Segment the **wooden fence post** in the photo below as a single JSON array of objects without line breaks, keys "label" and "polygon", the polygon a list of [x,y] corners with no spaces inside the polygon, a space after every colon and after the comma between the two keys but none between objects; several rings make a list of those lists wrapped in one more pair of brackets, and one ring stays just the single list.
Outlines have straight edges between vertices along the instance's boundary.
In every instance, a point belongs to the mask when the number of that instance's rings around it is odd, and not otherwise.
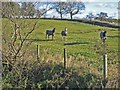
[{"label": "wooden fence post", "polygon": [[64,47],[64,71],[66,68],[66,49]]},{"label": "wooden fence post", "polygon": [[39,45],[37,45],[37,60],[39,60]]},{"label": "wooden fence post", "polygon": [[103,83],[104,89],[106,87],[107,81],[107,58],[106,49],[106,45],[104,41],[103,44]]},{"label": "wooden fence post", "polygon": [[65,77],[66,67],[67,69],[66,64],[66,49],[64,47],[64,67],[63,74]]}]

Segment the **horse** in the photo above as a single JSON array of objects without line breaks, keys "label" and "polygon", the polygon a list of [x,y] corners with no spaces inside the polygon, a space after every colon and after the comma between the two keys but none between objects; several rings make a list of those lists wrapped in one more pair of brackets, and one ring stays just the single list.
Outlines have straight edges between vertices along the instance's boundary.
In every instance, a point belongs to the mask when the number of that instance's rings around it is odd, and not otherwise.
[{"label": "horse", "polygon": [[103,43],[104,41],[105,43],[105,41],[107,37],[106,33],[108,32],[105,31],[101,31],[100,33],[100,37]]},{"label": "horse", "polygon": [[54,30],[46,30],[46,38],[50,39],[49,38],[50,34],[52,37],[52,41],[54,36],[55,30],[55,28],[52,29]]},{"label": "horse", "polygon": [[65,38],[68,34],[67,29],[65,26],[65,30],[61,31],[62,39],[66,39]]}]

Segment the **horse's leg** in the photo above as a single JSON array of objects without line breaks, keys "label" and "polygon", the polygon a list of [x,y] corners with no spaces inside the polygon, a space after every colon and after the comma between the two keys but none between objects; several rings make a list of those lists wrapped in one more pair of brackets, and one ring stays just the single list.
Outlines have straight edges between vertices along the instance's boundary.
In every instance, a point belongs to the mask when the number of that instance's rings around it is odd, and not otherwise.
[{"label": "horse's leg", "polygon": [[63,35],[62,37],[62,42],[63,40]]},{"label": "horse's leg", "polygon": [[65,36],[65,41],[67,38],[67,36]]},{"label": "horse's leg", "polygon": [[48,41],[49,39],[49,34],[48,36]]},{"label": "horse's leg", "polygon": [[62,40],[64,41],[65,40],[65,36],[62,36]]},{"label": "horse's leg", "polygon": [[52,36],[52,41],[53,39],[53,34]]},{"label": "horse's leg", "polygon": [[47,38],[47,33],[46,35],[46,40]]}]

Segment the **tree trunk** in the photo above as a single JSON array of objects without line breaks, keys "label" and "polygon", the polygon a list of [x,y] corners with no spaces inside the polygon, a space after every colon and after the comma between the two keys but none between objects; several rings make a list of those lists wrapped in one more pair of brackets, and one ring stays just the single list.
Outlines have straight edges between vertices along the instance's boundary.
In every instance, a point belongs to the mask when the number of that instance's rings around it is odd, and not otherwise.
[{"label": "tree trunk", "polygon": [[61,20],[62,18],[62,14],[60,14]]},{"label": "tree trunk", "polygon": [[72,13],[70,13],[70,17],[72,20]]}]

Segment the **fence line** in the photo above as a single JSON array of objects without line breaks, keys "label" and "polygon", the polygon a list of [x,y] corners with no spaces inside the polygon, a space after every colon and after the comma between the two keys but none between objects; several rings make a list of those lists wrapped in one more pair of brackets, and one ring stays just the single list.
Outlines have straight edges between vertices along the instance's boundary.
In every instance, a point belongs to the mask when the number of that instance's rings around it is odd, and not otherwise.
[{"label": "fence line", "polygon": [[[107,43],[103,42],[103,79],[102,83],[104,88],[106,87],[107,81],[107,57],[106,48],[106,44]],[[67,68],[67,57],[66,48],[62,49],[64,50],[64,61],[63,66],[64,68],[63,73],[64,76]],[[39,45],[37,45],[37,60],[39,60]]]}]

